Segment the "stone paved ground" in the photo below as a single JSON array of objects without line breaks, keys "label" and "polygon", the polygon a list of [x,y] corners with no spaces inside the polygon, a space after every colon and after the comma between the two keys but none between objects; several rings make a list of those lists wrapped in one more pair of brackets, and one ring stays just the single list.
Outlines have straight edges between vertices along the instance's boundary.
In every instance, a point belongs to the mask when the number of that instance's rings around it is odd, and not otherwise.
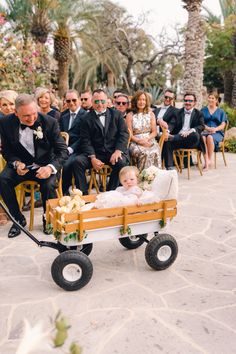
[{"label": "stone paved ground", "polygon": [[[119,243],[115,241],[96,243],[90,257],[94,267],[94,274],[89,284],[80,291],[69,293],[58,288],[51,278],[50,269],[57,252],[51,249],[40,249],[23,235],[12,240],[7,238],[8,225],[1,228],[0,245],[0,354],[14,353],[22,335],[23,319],[27,318],[32,325],[42,320],[45,329],[51,328],[51,320],[60,308],[71,324],[69,342],[76,339],[83,348],[83,354],[107,354],[206,353],[236,353],[236,190],[235,186],[236,174],[236,155],[227,155],[228,167],[224,167],[221,156],[218,156],[218,169],[206,172],[202,178],[194,167],[191,171],[191,181],[187,180],[186,169],[180,177],[180,194],[178,206],[178,214],[167,231],[178,240],[179,252],[177,260],[169,269],[159,272],[150,269],[144,259],[144,246],[134,251],[125,250]],[[34,234],[41,238],[39,216]],[[52,353],[41,348],[36,352],[40,354]],[[55,348],[52,352],[59,353],[67,352]]]}]

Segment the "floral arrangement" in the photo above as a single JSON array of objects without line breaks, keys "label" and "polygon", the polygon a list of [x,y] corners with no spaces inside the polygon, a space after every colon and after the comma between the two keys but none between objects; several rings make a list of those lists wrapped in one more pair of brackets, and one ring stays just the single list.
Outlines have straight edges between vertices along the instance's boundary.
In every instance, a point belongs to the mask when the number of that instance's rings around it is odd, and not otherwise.
[{"label": "floral arrangement", "polygon": [[36,139],[42,139],[43,138],[43,134],[42,127],[40,126],[38,126],[36,130],[33,130],[34,135],[36,135]]},{"label": "floral arrangement", "polygon": [[151,190],[151,186],[153,181],[158,174],[159,169],[158,168],[154,166],[150,166],[149,168],[145,169],[140,173],[139,178],[139,185],[141,189],[146,190]]},{"label": "floral arrangement", "polygon": [[68,213],[76,213],[81,210],[82,206],[86,205],[85,204],[85,201],[81,198],[82,194],[82,192],[78,189],[72,189],[70,195],[71,196],[63,196],[63,197],[59,199],[59,206],[58,206],[55,208],[61,215],[62,213],[61,218],[63,222],[63,214]]}]

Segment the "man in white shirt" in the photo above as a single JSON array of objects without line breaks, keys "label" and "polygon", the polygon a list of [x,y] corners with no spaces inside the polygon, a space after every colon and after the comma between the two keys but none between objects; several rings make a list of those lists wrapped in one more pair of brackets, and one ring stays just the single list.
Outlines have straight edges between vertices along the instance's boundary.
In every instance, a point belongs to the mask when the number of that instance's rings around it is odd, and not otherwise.
[{"label": "man in white shirt", "polygon": [[204,129],[204,120],[202,112],[194,108],[196,104],[196,98],[195,94],[191,93],[186,93],[184,96],[184,107],[178,111],[177,116],[176,124],[174,129],[172,133],[169,137],[169,140],[164,143],[163,150],[163,156],[165,163],[166,169],[174,169],[173,156],[173,150],[181,148],[195,148],[199,147],[201,133]]},{"label": "man in white shirt", "polygon": [[[16,98],[15,105],[15,113],[5,117],[0,120],[0,132],[2,139],[2,153],[4,158],[8,163],[0,175],[0,193],[11,214],[22,226],[26,226],[26,221],[19,208],[15,192],[15,187],[22,182],[28,180],[32,180],[39,183],[42,197],[44,212],[46,209],[46,200],[52,198],[56,198],[56,186],[57,174],[60,173],[61,168],[68,155],[67,148],[63,138],[60,136],[60,132],[57,121],[52,117],[43,115],[38,112],[36,103],[33,97],[27,94],[21,94]],[[8,233],[8,237],[17,237],[20,233],[20,229],[14,223]],[[46,224],[44,218],[44,232],[46,232]]]}]

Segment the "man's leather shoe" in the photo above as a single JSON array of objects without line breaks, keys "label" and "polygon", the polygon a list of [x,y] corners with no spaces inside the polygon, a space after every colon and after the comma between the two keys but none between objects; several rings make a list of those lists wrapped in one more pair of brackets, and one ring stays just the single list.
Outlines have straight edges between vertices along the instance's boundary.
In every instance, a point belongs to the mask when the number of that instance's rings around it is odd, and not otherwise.
[{"label": "man's leather shoe", "polygon": [[[13,238],[18,236],[19,234],[20,236],[21,231],[19,227],[15,224],[13,222],[13,224],[10,229],[8,234],[8,238]],[[26,226],[26,219],[24,218],[23,217],[21,221],[18,222],[24,227]]]},{"label": "man's leather shoe", "polygon": [[43,230],[44,234],[48,235],[52,234],[52,232],[47,226],[46,219],[43,215]]}]

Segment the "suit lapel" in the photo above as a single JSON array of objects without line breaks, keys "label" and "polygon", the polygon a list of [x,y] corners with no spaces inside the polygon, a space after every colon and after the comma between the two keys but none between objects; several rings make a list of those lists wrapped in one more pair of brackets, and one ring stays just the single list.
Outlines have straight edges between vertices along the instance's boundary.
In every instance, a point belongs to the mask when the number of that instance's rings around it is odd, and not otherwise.
[{"label": "suit lapel", "polygon": [[110,124],[111,118],[111,114],[109,110],[106,110],[105,126],[105,135],[106,135]]},{"label": "suit lapel", "polygon": [[184,125],[184,121],[185,119],[184,108],[181,113],[182,124],[182,128]]},{"label": "suit lapel", "polygon": [[190,118],[190,129],[196,112],[194,108],[193,110]]}]

